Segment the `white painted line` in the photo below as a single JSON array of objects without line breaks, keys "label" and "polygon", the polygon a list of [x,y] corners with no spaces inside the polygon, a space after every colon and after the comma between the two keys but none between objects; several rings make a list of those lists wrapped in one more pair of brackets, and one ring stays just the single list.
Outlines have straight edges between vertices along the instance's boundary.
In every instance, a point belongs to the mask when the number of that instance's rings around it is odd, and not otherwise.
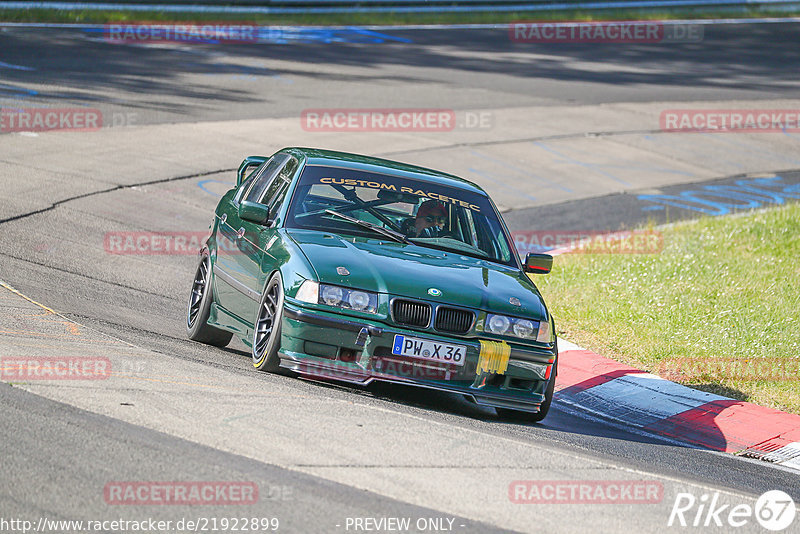
[{"label": "white painted line", "polygon": [[800,442],[793,442],[775,451],[764,455],[761,459],[767,461],[774,462],[784,466],[796,469],[800,469]]},{"label": "white painted line", "polygon": [[562,338],[558,338],[558,345],[559,353],[567,351],[578,350],[587,350],[577,345]]},{"label": "white painted line", "polygon": [[784,462],[780,462],[778,465],[791,468],[796,470],[800,470],[800,457],[796,457]]}]

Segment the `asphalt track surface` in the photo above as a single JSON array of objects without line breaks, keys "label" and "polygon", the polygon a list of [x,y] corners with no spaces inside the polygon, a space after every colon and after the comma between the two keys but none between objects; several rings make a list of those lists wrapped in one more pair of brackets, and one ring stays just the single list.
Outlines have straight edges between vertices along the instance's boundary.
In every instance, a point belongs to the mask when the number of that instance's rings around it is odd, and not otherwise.
[{"label": "asphalt track surface", "polygon": [[81,30],[4,28],[0,35],[4,62],[36,70],[2,69],[1,96],[83,104],[101,108],[105,113],[136,113],[137,124],[297,116],[308,107],[443,107],[459,109],[483,109],[490,105],[507,107],[598,104],[661,101],[760,100],[797,97],[796,65],[800,62],[796,24],[707,25],[702,42],[624,45],[595,43],[511,43],[507,29],[427,30],[309,30],[276,34],[276,43],[258,44],[165,46],[146,44],[119,47],[105,41],[103,28]]},{"label": "asphalt track surface", "polygon": [[[454,532],[598,532],[686,530],[666,525],[677,493],[720,494],[723,503],[752,505],[762,492],[777,488],[800,500],[797,473],[758,462],[669,443],[555,403],[543,425],[510,424],[456,396],[384,385],[361,388],[313,382],[254,372],[242,344],[218,350],[185,340],[183,312],[195,261],[193,255],[129,257],[108,255],[101,246],[104,232],[120,229],[157,230],[178,222],[185,228],[205,228],[219,191],[203,181],[231,179],[216,166],[177,176],[170,159],[150,159],[133,145],[99,163],[82,160],[81,153],[59,155],[64,172],[76,167],[100,181],[139,163],[149,172],[121,184],[109,177],[104,192],[86,190],[76,176],[76,191],[47,208],[27,208],[52,197],[36,180],[54,165],[35,161],[21,167],[12,149],[1,150],[2,183],[10,188],[27,179],[31,186],[13,200],[5,196],[0,226],[0,278],[20,293],[0,287],[0,356],[66,355],[107,357],[124,373],[103,381],[0,384],[3,453],[0,511],[3,518],[84,520],[207,517],[279,517],[282,532],[352,532],[347,518],[451,518]],[[386,31],[380,42],[324,43],[319,40],[260,46],[111,46],[84,31],[5,29],[0,38],[0,69],[3,106],[98,106],[107,118],[136,112],[137,125],[194,124],[218,120],[292,118],[308,107],[446,107],[464,110],[628,103],[785,100],[799,97],[797,27],[793,24],[709,26],[702,44],[627,46],[584,44],[551,46],[509,45],[505,30]],[[245,480],[259,484],[261,499],[251,506],[113,506],[103,500],[103,487],[112,481],[194,481]],[[655,480],[665,487],[662,502],[647,505],[583,504],[520,505],[509,502],[508,487],[513,480]],[[639,222],[641,208],[622,218],[616,203],[583,198],[573,202],[595,203],[587,224],[597,227]],[[560,205],[547,212],[550,221],[577,207]],[[379,154],[397,150],[379,139],[369,148]],[[754,520],[736,532],[761,532]],[[164,138],[156,141],[190,151],[177,140]],[[700,187],[704,182],[685,180],[675,188]],[[23,141],[2,135],[0,147]],[[771,170],[800,168],[786,161]],[[230,168],[246,153],[232,152]],[[693,530],[728,532],[712,525]],[[509,220],[531,216],[511,210]],[[794,184],[797,175],[783,173]]]}]

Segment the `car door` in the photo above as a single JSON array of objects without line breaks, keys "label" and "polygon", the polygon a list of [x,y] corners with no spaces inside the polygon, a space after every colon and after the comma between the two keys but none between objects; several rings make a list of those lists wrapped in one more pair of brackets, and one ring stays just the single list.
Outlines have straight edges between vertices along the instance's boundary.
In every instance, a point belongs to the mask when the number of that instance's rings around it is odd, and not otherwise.
[{"label": "car door", "polygon": [[261,228],[260,240],[261,258],[261,270],[256,274],[259,291],[263,289],[271,273],[278,269],[285,260],[285,251],[278,232],[279,221],[278,217],[286,197],[290,185],[299,165],[299,161],[295,158],[290,156],[279,172],[276,178],[265,191],[259,202],[269,207],[271,224]]},{"label": "car door", "polygon": [[279,173],[291,157],[285,154],[278,154],[266,162],[252,180],[246,180],[240,191],[228,201],[221,217],[217,238],[217,250],[216,273],[218,282],[218,298],[221,306],[252,327],[255,312],[260,294],[259,278],[261,255],[261,234],[264,227],[256,223],[243,220],[239,217],[238,207],[242,200],[260,202],[272,183],[278,178]]}]

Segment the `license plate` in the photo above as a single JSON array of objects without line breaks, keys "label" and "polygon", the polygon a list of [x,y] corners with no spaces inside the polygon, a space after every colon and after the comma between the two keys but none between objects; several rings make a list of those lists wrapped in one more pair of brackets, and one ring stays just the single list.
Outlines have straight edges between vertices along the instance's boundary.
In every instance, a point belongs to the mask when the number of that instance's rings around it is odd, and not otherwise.
[{"label": "license plate", "polygon": [[465,363],[467,350],[466,346],[444,343],[423,339],[401,335],[395,335],[392,351],[392,354],[402,356],[415,358],[461,366]]}]

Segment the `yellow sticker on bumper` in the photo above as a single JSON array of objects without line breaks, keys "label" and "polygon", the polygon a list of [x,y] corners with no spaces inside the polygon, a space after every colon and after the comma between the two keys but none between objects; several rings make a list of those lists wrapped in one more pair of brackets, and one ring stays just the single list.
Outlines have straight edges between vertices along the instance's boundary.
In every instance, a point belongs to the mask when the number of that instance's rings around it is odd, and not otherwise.
[{"label": "yellow sticker on bumper", "polygon": [[480,349],[478,365],[475,374],[488,373],[504,374],[507,370],[511,347],[505,342],[497,342],[480,340]]}]

